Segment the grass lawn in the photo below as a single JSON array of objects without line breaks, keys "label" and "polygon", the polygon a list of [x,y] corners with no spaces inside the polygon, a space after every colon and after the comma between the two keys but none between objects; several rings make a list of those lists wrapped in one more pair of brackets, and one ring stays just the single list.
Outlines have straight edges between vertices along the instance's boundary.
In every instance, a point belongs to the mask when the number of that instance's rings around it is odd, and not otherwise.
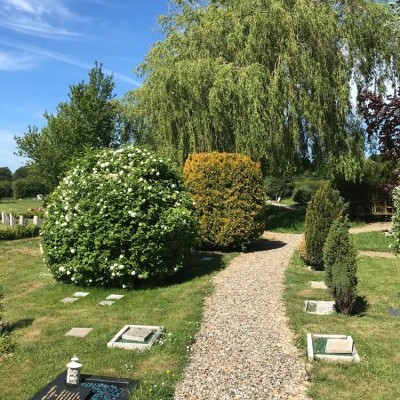
[{"label": "grass lawn", "polygon": [[[118,289],[86,288],[55,282],[42,262],[39,250],[39,238],[0,243],[0,281],[4,291],[4,320],[11,324],[11,336],[16,344],[13,354],[0,361],[0,398],[10,400],[28,399],[64,370],[71,357],[76,354],[83,364],[82,373],[139,379],[141,384],[132,399],[172,399],[175,385],[180,378],[188,359],[187,348],[191,343],[201,321],[203,301],[212,289],[210,278],[214,272],[227,265],[234,255],[214,255],[215,259],[209,262],[199,261],[204,254],[194,254],[186,263],[187,271],[182,271],[173,284],[160,287],[125,291]],[[161,325],[165,327],[164,343],[145,351],[131,351],[107,348],[107,342],[126,324]],[[86,338],[67,337],[63,335],[73,327],[95,328]],[[110,307],[98,307],[97,303],[113,293],[126,296]],[[71,296],[75,291],[89,291],[90,295],[71,304],[63,304],[60,299]]]},{"label": "grass lawn", "polygon": [[[308,391],[313,399],[324,400],[340,399],[345,400],[363,399],[376,400],[400,399],[400,370],[397,366],[400,360],[400,343],[399,339],[400,319],[388,315],[387,311],[388,307],[400,308],[400,260],[377,258],[361,257],[358,262],[358,295],[366,300],[367,306],[365,311],[356,316],[348,317],[338,314],[326,316],[311,315],[303,311],[305,299],[331,300],[328,290],[308,289],[308,280],[323,280],[323,272],[317,272],[306,269],[297,252],[285,277],[286,285],[285,300],[290,324],[296,335],[297,344],[306,360],[306,333],[339,334],[352,335],[361,358],[361,364],[339,364],[320,361],[313,363],[310,374],[312,382]],[[359,310],[364,309],[360,305]]]},{"label": "grass lawn", "polygon": [[304,229],[305,212],[306,210],[305,206],[296,206],[292,208],[289,208],[268,204],[265,206],[266,230],[285,233],[302,233]]},{"label": "grass lawn", "polygon": [[390,250],[389,246],[391,245],[392,241],[392,237],[388,236],[385,236],[383,232],[376,231],[378,232],[370,232],[354,234],[352,236],[355,247],[359,250],[372,251],[389,252]]},{"label": "grass lawn", "polygon": [[30,198],[26,199],[16,200],[12,199],[6,200],[4,199],[0,200],[0,212],[4,212],[11,213],[18,216],[20,214],[19,213],[28,211],[28,209],[42,207],[43,203],[42,201],[37,201]]}]

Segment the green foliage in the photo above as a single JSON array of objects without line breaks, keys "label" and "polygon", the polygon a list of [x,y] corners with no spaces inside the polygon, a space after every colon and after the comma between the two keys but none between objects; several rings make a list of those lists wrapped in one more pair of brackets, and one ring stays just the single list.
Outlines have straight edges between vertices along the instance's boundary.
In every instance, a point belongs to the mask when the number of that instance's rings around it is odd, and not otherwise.
[{"label": "green foliage", "polygon": [[392,218],[393,228],[393,243],[392,248],[395,253],[400,253],[400,186],[393,191],[394,206],[396,210]]},{"label": "green foliage", "polygon": [[204,248],[223,249],[244,248],[261,234],[264,228],[263,215],[265,200],[260,164],[251,161],[249,157],[238,154],[222,153],[213,153],[191,154],[186,161],[184,171],[186,185],[193,198],[197,210],[200,216],[200,246]]},{"label": "green foliage", "polygon": [[0,199],[3,198],[9,198],[13,196],[11,182],[9,181],[3,180],[5,181],[0,181]]},{"label": "green foliage", "polygon": [[35,197],[39,194],[46,194],[50,191],[46,183],[43,179],[37,176],[32,175],[25,178],[21,178],[13,181],[12,185],[13,193],[13,197],[16,199],[22,198]]},{"label": "green foliage", "polygon": [[32,172],[32,167],[28,165],[26,165],[16,169],[12,177],[13,180],[21,179],[19,178],[25,178],[31,174]]},{"label": "green foliage", "polygon": [[183,258],[193,245],[197,231],[197,220],[191,198],[183,191],[183,186],[177,176],[164,161],[148,151],[133,147],[126,147],[115,151],[108,149],[98,153],[90,153],[78,162],[51,195],[43,227],[43,248],[46,262],[57,280],[84,285],[108,285],[124,287],[132,286],[141,279],[154,280],[171,276],[182,267]]},{"label": "green foliage", "polygon": [[304,205],[308,203],[315,194],[315,191],[309,186],[303,185],[305,186],[299,186],[294,189],[292,199],[296,202],[302,205]]},{"label": "green foliage", "polygon": [[332,294],[336,304],[336,308],[341,312],[347,315],[350,314],[355,302],[356,296],[357,279],[356,272],[357,268],[356,263],[356,251],[350,237],[349,230],[349,222],[346,216],[339,216],[333,223],[329,231],[323,250],[323,254],[325,273],[325,281]]},{"label": "green foliage", "polygon": [[18,154],[26,157],[33,161],[36,167],[49,185],[53,188],[57,185],[62,176],[68,169],[72,160],[76,157],[82,156],[88,147],[97,149],[111,147],[115,147],[121,143],[121,137],[126,137],[126,131],[121,119],[123,109],[114,98],[113,91],[115,87],[113,77],[104,75],[101,65],[96,65],[89,73],[89,83],[82,82],[70,87],[69,102],[60,103],[57,107],[56,116],[45,112],[44,116],[48,124],[39,131],[37,127],[29,127],[27,132],[22,136],[15,138],[19,150]]},{"label": "green foliage", "polygon": [[307,260],[308,263],[318,269],[323,269],[323,249],[325,241],[332,223],[340,214],[344,207],[343,201],[340,196],[339,192],[333,189],[331,183],[328,182],[318,190],[312,200],[308,203],[306,212],[305,229],[306,250]]},{"label": "green foliage", "polygon": [[2,227],[0,230],[0,241],[4,241],[15,240],[39,236],[40,230],[39,226],[35,225],[28,225],[24,226],[18,225],[14,227]]},{"label": "green foliage", "polygon": [[274,199],[291,197],[294,189],[294,184],[293,180],[289,177],[268,176],[264,181],[264,185],[266,193],[269,197]]},{"label": "green foliage", "polygon": [[11,181],[12,177],[12,173],[10,169],[7,167],[0,167],[0,181]]},{"label": "green foliage", "polygon": [[354,77],[359,89],[364,82],[384,81],[390,66],[394,66],[394,76],[398,75],[398,52],[393,50],[399,29],[396,18],[387,2],[363,0],[320,1],[310,0],[285,1],[221,0],[202,2],[187,0],[175,0],[169,15],[159,18],[166,39],[155,44],[138,70],[145,80],[143,85],[129,94],[133,107],[132,115],[138,128],[136,140],[166,153],[182,165],[189,153],[217,151],[240,152],[262,162],[266,172],[283,172],[311,163],[324,172],[340,169],[349,177],[356,175],[363,154],[364,136],[351,117],[350,89],[350,76]]}]

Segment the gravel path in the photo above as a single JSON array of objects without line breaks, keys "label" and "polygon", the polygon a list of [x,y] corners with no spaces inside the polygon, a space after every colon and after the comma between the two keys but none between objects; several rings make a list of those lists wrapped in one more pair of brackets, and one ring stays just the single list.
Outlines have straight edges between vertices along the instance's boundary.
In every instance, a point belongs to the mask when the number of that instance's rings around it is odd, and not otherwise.
[{"label": "gravel path", "polygon": [[389,222],[373,222],[375,223],[370,223],[360,227],[353,227],[349,229],[350,233],[362,233],[366,232],[383,231],[391,229],[393,223]]},{"label": "gravel path", "polygon": [[251,252],[239,254],[229,266],[214,277],[215,291],[206,301],[203,321],[191,350],[191,360],[186,370],[184,379],[178,386],[175,393],[175,400],[231,400],[307,399],[305,363],[293,344],[293,336],[288,326],[284,305],[282,301],[284,272],[293,253],[300,241],[301,235],[270,233],[266,232],[257,249]]}]

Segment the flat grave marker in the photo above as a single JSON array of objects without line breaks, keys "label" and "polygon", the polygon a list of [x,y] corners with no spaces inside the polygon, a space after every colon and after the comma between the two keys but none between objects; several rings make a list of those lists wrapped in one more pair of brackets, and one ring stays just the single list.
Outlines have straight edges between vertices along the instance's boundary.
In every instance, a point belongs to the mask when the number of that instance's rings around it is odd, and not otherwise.
[{"label": "flat grave marker", "polygon": [[76,292],[71,296],[74,297],[80,298],[85,297],[91,293],[88,292]]},{"label": "flat grave marker", "polygon": [[137,349],[139,350],[148,349],[152,347],[156,342],[162,334],[164,328],[160,326],[132,325],[125,325],[112,339],[111,341],[107,343],[107,347],[112,348],[120,348],[128,350],[133,350]]},{"label": "flat grave marker", "polygon": [[200,259],[202,260],[200,261],[210,261],[214,259],[216,257],[204,257]]},{"label": "flat grave marker", "polygon": [[389,307],[388,310],[388,314],[393,317],[400,317],[400,309],[397,309]]},{"label": "flat grave marker", "polygon": [[323,334],[315,334],[307,333],[307,352],[309,361],[313,361],[315,359],[320,359],[328,361],[349,362],[354,362],[358,363],[361,361],[351,336],[330,334],[327,335]]},{"label": "flat grave marker", "polygon": [[310,281],[309,284],[310,287],[314,289],[327,289],[327,287],[324,281]]},{"label": "flat grave marker", "polygon": [[78,298],[74,297],[67,297],[61,300],[64,303],[72,303],[78,300]]},{"label": "flat grave marker", "polygon": [[87,336],[93,329],[94,328],[87,328],[73,327],[71,330],[64,334],[64,336],[83,337]]},{"label": "flat grave marker", "polygon": [[111,294],[105,298],[107,299],[105,300],[119,300],[123,298],[125,296],[123,295]]},{"label": "flat grave marker", "polygon": [[98,305],[105,306],[110,306],[115,303],[114,301],[104,300],[106,301],[102,301],[98,303]]},{"label": "flat grave marker", "polygon": [[305,302],[305,306],[304,310],[308,313],[320,315],[324,315],[331,314],[335,312],[335,302],[333,301],[322,301],[310,300],[306,300]]}]

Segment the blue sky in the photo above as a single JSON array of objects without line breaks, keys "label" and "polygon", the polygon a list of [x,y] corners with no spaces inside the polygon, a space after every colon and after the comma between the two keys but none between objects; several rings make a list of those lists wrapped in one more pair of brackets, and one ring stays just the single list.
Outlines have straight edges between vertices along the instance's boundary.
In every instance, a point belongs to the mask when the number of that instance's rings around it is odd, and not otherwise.
[{"label": "blue sky", "polygon": [[162,37],[157,30],[157,17],[168,12],[168,0],[0,0],[0,167],[7,166],[13,171],[27,162],[23,159],[13,154],[16,150],[14,136],[23,134],[29,125],[43,126],[45,121],[42,115],[44,111],[55,112],[57,104],[68,99],[69,86],[87,79],[87,73],[94,65],[95,61],[101,62],[105,71],[114,74],[117,96],[122,96],[129,90],[140,84],[132,70],[141,63],[154,42]]}]

